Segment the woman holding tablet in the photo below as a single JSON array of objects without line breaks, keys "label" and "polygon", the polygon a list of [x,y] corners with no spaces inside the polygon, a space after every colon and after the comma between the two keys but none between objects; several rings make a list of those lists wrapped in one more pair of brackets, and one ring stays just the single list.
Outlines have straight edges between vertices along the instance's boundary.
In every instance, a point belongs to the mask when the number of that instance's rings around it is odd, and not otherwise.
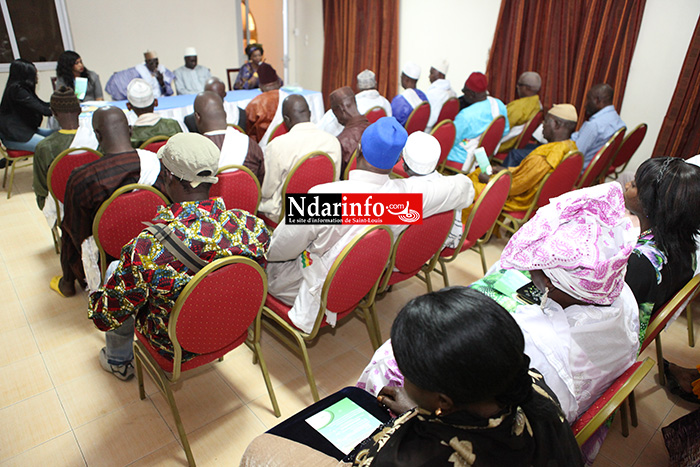
[{"label": "woman holding tablet", "polygon": [[[244,455],[241,465],[346,465],[378,466],[531,465],[583,465],[580,452],[572,433],[554,397],[537,372],[529,369],[529,359],[524,353],[524,339],[519,327],[510,314],[494,301],[479,292],[462,287],[453,287],[418,297],[410,301],[399,313],[392,327],[391,335],[396,361],[405,378],[405,388],[384,388],[378,399],[398,417],[380,426],[368,437],[354,448],[340,463],[314,450],[317,446],[311,444],[303,445],[280,437],[286,435],[274,429],[253,441]],[[323,411],[325,399],[314,405]],[[293,430],[303,427],[300,423],[289,428]]]}]

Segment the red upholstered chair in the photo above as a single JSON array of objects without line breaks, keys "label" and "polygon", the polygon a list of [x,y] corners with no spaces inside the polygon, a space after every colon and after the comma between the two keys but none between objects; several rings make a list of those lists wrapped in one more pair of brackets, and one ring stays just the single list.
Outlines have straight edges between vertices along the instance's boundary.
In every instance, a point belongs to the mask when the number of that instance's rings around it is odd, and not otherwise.
[{"label": "red upholstered chair", "polygon": [[503,211],[502,216],[508,221],[510,221],[510,225],[499,220],[497,223],[512,233],[515,233],[522,225],[528,221],[537,209],[548,204],[551,199],[561,195],[573,189],[576,180],[580,174],[583,162],[583,157],[580,151],[571,151],[566,155],[555,169],[544,177],[530,207],[524,211]]},{"label": "red upholstered chair", "polygon": [[606,176],[611,176],[615,179],[625,170],[629,162],[636,151],[641,144],[647,132],[647,124],[643,123],[632,130],[632,132],[626,135],[619,148],[613,158],[608,168],[605,172]]},{"label": "red upholstered chair", "polygon": [[453,120],[443,120],[433,127],[430,134],[436,138],[440,144],[441,148],[441,153],[437,167],[440,172],[444,172],[447,157],[453,146],[456,134],[456,129]]},{"label": "red upholstered chair", "polygon": [[271,133],[268,142],[268,144],[272,141],[277,137],[285,134],[289,131],[286,126],[284,122],[282,122],[276,126]]},{"label": "red upholstered chair", "polygon": [[427,101],[423,101],[413,109],[406,122],[405,126],[406,130],[409,135],[416,131],[424,131],[427,125],[430,115],[430,105]]},{"label": "red upholstered chair", "polygon": [[[145,400],[143,369],[147,372],[156,384],[170,406],[189,465],[194,466],[195,462],[171,387],[180,380],[181,373],[201,366],[221,358],[230,351],[245,343],[253,350],[255,361],[259,362],[275,415],[281,415],[260,346],[261,322],[261,309],[267,295],[267,281],[265,273],[259,265],[250,259],[242,256],[230,256],[213,261],[192,277],[180,294],[170,314],[168,325],[168,333],[173,345],[174,359],[162,356],[149,340],[136,330],[135,335],[134,351],[140,398]],[[182,363],[182,349],[199,355]]]},{"label": "red upholstered chair", "polygon": [[[389,263],[380,283],[379,293],[386,292],[390,286],[416,276],[426,283],[428,292],[432,292],[432,285],[430,273],[434,268],[445,241],[452,227],[455,215],[454,211],[450,210],[423,219],[422,224],[415,224],[411,225],[399,235],[394,245]],[[424,276],[418,276],[422,272]]]},{"label": "red upholstered chair", "polygon": [[700,274],[692,278],[680,291],[659,310],[654,314],[646,329],[646,332],[640,348],[640,354],[649,346],[652,341],[656,341],[656,350],[658,363],[659,381],[662,386],[666,384],[666,380],[663,365],[663,354],[661,342],[661,331],[665,329],[670,320],[678,313],[682,311],[683,307],[691,301],[697,295],[700,288]]},{"label": "red upholstered chair", "polygon": [[459,100],[455,97],[451,97],[444,103],[441,109],[437,119],[438,124],[444,120],[454,120],[460,110],[459,105]]},{"label": "red upholstered chair", "polygon": [[383,117],[388,116],[384,108],[380,106],[375,106],[370,109],[364,114],[370,123],[371,124],[375,122],[379,119]]},{"label": "red upholstered chair", "polygon": [[483,270],[486,274],[487,268],[483,246],[490,238],[493,227],[500,213],[507,198],[512,179],[510,172],[506,171],[501,171],[492,178],[476,200],[466,222],[463,226],[463,232],[457,248],[444,248],[438,258],[439,267],[435,267],[434,271],[443,277],[445,287],[450,286],[447,271],[447,264],[455,260],[460,253],[469,249],[477,249],[481,258]]},{"label": "red upholstered chair", "polygon": [[[483,147],[488,157],[491,158],[494,154],[498,146],[503,135],[506,121],[504,116],[499,115],[492,121],[480,137],[478,147]],[[447,160],[444,167],[453,172],[462,172],[462,163]]]},{"label": "red upholstered chair", "polygon": [[218,183],[212,185],[210,191],[210,197],[221,197],[227,209],[241,209],[256,215],[261,196],[261,191],[260,184],[256,176],[247,167],[236,165],[230,165],[219,168],[217,173]]},{"label": "red upholstered chair", "polygon": [[572,425],[572,429],[578,444],[582,446],[603,424],[620,407],[623,436],[627,437],[629,433],[627,405],[629,401],[632,423],[635,428],[638,424],[634,394],[634,390],[648,373],[655,363],[648,357],[642,362],[636,362],[614,381],[611,385]]},{"label": "red upholstered chair", "polygon": [[82,148],[69,148],[63,151],[56,156],[49,167],[47,175],[47,185],[50,193],[54,201],[57,215],[57,220],[56,225],[52,226],[52,234],[56,251],[59,254],[59,241],[60,236],[59,229],[61,222],[61,206],[64,202],[68,179],[72,171],[76,168],[99,159],[103,155],[99,152],[88,148],[80,147]]},{"label": "red upholstered chair", "polygon": [[238,125],[233,123],[227,123],[227,126],[230,127],[234,128],[240,132],[240,133],[245,134],[247,133]]},{"label": "red upholstered chair", "polygon": [[350,171],[355,170],[357,166],[357,158],[358,150],[356,149],[353,153],[347,165],[343,174],[342,175],[342,179],[344,180],[348,180]]},{"label": "red upholstered chair", "polygon": [[[312,188],[317,185],[332,182],[335,178],[335,165],[330,156],[322,152],[313,152],[308,154],[298,161],[288,174],[282,189],[282,208],[280,217],[280,221],[284,219],[286,194],[300,194],[307,193]],[[279,224],[263,215],[258,216],[264,220],[267,225],[274,229]]]},{"label": "red upholstered chair", "polygon": [[[539,111],[532,117],[518,137],[514,149],[523,149],[530,141],[534,132],[542,122],[544,117],[544,111]],[[506,152],[495,155],[493,159],[498,162],[503,162],[508,153]]]},{"label": "red upholstered chair", "polygon": [[6,185],[8,169],[10,172],[10,177],[7,195],[7,199],[10,199],[13,186],[15,171],[16,168],[21,168],[31,166],[33,163],[28,163],[20,166],[19,163],[23,161],[27,161],[34,157],[34,153],[31,151],[15,150],[7,149],[0,141],[0,157],[5,158],[6,161],[3,179],[3,189]]},{"label": "red upholstered chair", "polygon": [[165,145],[170,137],[165,135],[158,135],[150,138],[140,145],[139,149],[144,149],[152,152],[157,153],[160,148]]},{"label": "red upholstered chair", "polygon": [[319,329],[328,325],[325,316],[325,311],[330,310],[337,313],[338,322],[359,307],[368,329],[369,336],[374,349],[378,348],[381,342],[378,320],[374,308],[374,302],[379,280],[386,266],[392,247],[392,232],[385,226],[376,225],[365,228],[348,243],[333,263],[323,285],[319,310],[308,310],[317,316],[311,332],[307,333],[295,327],[288,315],[291,308],[269,294],[263,309],[263,326],[301,356],[314,401],[318,401],[319,397],[307,350],[307,343],[312,341],[317,337]]},{"label": "red upholstered chair", "polygon": [[588,166],[578,180],[576,187],[577,189],[591,186],[595,184],[599,183],[599,179],[605,172],[605,171],[623,140],[626,129],[623,127],[613,134],[610,138],[595,155]]},{"label": "red upholstered chair", "polygon": [[119,258],[122,247],[138,236],[145,227],[144,222],[151,222],[156,215],[159,207],[168,205],[169,201],[160,191],[150,186],[135,184],[129,184],[117,189],[99,208],[93,222],[93,236],[98,248],[100,256],[100,267],[103,280],[107,266],[107,256],[114,258]]}]

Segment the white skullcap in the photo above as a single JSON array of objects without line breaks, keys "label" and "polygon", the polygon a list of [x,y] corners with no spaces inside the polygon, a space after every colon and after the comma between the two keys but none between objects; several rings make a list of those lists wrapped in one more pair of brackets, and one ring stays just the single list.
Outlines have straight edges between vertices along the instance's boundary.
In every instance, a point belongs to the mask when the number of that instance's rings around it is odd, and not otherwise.
[{"label": "white skullcap", "polygon": [[149,83],[139,77],[130,82],[127,88],[127,97],[128,101],[133,107],[140,108],[145,108],[151,105],[154,101],[153,91]]},{"label": "white skullcap", "polygon": [[421,71],[421,67],[417,64],[413,62],[407,62],[404,66],[401,72],[410,78],[417,80],[420,78]]},{"label": "white skullcap", "polygon": [[439,160],[441,152],[441,147],[437,139],[433,136],[423,132],[418,131],[409,135],[403,150],[403,158],[408,167],[414,172],[420,175],[426,175],[434,171]]},{"label": "white skullcap", "polygon": [[700,154],[698,155],[696,155],[686,160],[686,162],[700,167]]},{"label": "white skullcap", "polygon": [[357,75],[357,82],[358,88],[362,90],[367,89],[372,89],[376,87],[376,82],[375,73],[368,69],[366,69]]},{"label": "white skullcap", "polygon": [[184,52],[184,56],[187,57],[193,56],[197,56],[197,52],[195,48],[193,47],[187,47]]},{"label": "white skullcap", "polygon": [[447,74],[449,67],[449,63],[448,61],[443,59],[432,65],[432,67],[441,73],[445,75],[447,75]]}]

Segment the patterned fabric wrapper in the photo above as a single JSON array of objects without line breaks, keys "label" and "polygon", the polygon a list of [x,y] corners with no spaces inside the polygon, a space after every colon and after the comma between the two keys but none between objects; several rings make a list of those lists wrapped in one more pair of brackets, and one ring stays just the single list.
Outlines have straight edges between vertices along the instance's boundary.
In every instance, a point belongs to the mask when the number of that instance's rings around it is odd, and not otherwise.
[{"label": "patterned fabric wrapper", "polygon": [[628,258],[636,242],[631,223],[625,216],[625,208],[621,185],[614,182],[570,192],[550,200],[549,204],[539,209],[534,217],[513,236],[502,253],[501,264],[504,269],[542,270],[552,281],[557,288],[577,299],[590,304],[610,305],[620,294],[624,286],[624,280]]}]

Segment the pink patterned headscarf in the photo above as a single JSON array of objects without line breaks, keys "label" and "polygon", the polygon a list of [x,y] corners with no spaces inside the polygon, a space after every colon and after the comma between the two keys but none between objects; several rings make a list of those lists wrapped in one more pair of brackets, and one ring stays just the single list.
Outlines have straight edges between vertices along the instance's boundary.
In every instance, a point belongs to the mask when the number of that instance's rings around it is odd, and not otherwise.
[{"label": "pink patterned headscarf", "polygon": [[631,222],[625,216],[625,206],[621,185],[613,182],[567,193],[551,200],[549,204],[539,209],[534,217],[513,236],[503,251],[500,264],[506,269],[531,270],[542,270],[558,289],[586,303],[609,305],[619,296],[623,288],[628,258],[636,241]]}]

